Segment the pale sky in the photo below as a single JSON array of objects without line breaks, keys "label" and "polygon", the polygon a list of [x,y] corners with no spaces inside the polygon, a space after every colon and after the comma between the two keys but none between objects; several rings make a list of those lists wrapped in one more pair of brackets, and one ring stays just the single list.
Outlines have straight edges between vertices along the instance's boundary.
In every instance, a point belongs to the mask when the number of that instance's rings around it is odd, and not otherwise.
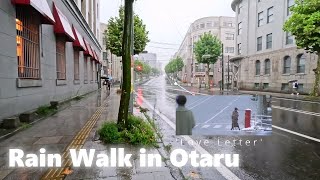
[{"label": "pale sky", "polygon": [[[210,16],[230,16],[234,17],[235,15],[231,8],[231,4],[232,0],[137,0],[134,4],[134,10],[142,19],[149,33],[149,38],[151,42],[147,44],[146,50],[152,53],[156,53],[158,60],[164,63],[170,59],[178,49],[191,23],[200,18]],[[104,23],[107,23],[110,17],[118,16],[118,8],[122,3],[123,6],[124,0],[101,0],[100,21]]]}]

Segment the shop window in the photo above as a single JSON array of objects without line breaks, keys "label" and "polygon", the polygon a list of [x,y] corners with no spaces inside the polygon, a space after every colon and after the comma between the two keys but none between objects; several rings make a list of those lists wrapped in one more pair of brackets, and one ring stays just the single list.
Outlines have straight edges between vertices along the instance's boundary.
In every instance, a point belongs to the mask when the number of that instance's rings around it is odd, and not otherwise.
[{"label": "shop window", "polygon": [[40,20],[37,16],[35,12],[29,9],[18,7],[16,9],[16,33],[17,31],[16,39],[17,47],[16,52],[17,50],[18,72],[18,77],[24,79],[40,79],[40,55],[39,38]]},{"label": "shop window", "polygon": [[74,53],[74,80],[78,80],[80,79],[79,72],[79,51],[75,50]]},{"label": "shop window", "polygon": [[66,78],[66,65],[65,48],[66,42],[65,38],[61,36],[57,36],[56,39],[56,63],[57,79],[61,80],[65,80]]}]

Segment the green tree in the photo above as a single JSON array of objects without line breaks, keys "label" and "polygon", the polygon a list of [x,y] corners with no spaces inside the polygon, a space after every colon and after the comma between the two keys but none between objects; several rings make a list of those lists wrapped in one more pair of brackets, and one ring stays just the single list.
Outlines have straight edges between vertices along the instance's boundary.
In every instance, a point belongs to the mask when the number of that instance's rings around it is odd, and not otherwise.
[{"label": "green tree", "polygon": [[[106,32],[105,30],[105,34],[107,42],[107,47],[111,52],[111,53],[121,57],[122,53],[122,42],[124,27],[124,7],[120,7],[119,10],[119,16],[117,17],[111,17],[108,22],[108,26]],[[149,42],[148,35],[149,32],[146,30],[146,26],[138,15],[134,15],[134,54],[138,54],[144,50],[148,42]]]},{"label": "green tree", "polygon": [[209,89],[210,79],[209,81],[210,64],[215,64],[219,57],[222,53],[222,44],[220,40],[215,36],[212,36],[212,35],[208,33],[204,33],[204,35],[200,37],[200,40],[195,43],[194,54],[195,52],[196,59],[198,63],[202,63],[207,65],[208,68],[207,69],[206,74],[208,86],[207,86]]},{"label": "green tree", "polygon": [[315,79],[314,86],[312,90],[311,95],[316,96],[320,95],[319,91],[320,77],[320,18],[320,5],[319,0],[295,0],[296,5],[290,8],[292,14],[289,19],[285,22],[284,27],[284,31],[289,32],[295,36],[295,40],[298,48],[304,48],[308,52],[314,53],[318,55],[317,66],[314,70],[315,74]]}]

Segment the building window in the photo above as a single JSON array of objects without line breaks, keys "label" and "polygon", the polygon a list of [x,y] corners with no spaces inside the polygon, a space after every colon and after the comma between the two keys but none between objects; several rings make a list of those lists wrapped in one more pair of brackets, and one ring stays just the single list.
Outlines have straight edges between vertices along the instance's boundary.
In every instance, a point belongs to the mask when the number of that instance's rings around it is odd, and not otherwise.
[{"label": "building window", "polygon": [[269,87],[269,83],[263,83],[263,89],[268,89]]},{"label": "building window", "polygon": [[283,74],[289,74],[290,72],[291,64],[291,60],[290,56],[287,56],[285,57],[283,63],[284,61],[283,66]]},{"label": "building window", "polygon": [[234,40],[234,34],[230,33],[226,33],[226,40]]},{"label": "building window", "polygon": [[268,34],[267,33],[266,40],[266,49],[268,49],[272,48],[272,33]]},{"label": "building window", "polygon": [[107,54],[108,56],[107,52],[103,52],[103,60],[107,60]]},{"label": "building window", "polygon": [[75,50],[74,53],[74,80],[78,80],[80,79],[79,72],[79,51]]},{"label": "building window", "polygon": [[257,51],[263,50],[262,49],[262,37],[263,36],[257,38]]},{"label": "building window", "polygon": [[290,32],[286,32],[286,45],[293,44],[293,37],[291,33]]},{"label": "building window", "polygon": [[298,91],[299,92],[303,92],[303,84],[298,84],[297,92]]},{"label": "building window", "polygon": [[85,19],[86,11],[86,2],[88,1],[84,0],[81,0],[81,10],[82,14],[84,17]]},{"label": "building window", "polygon": [[266,59],[265,62],[265,75],[269,75],[270,73],[270,68],[271,64],[270,63],[270,59]]},{"label": "building window", "polygon": [[88,59],[91,59],[89,58],[85,58],[84,61],[84,80],[87,81],[88,79]]},{"label": "building window", "polygon": [[260,84],[258,83],[254,83],[254,85],[255,89],[259,89]]},{"label": "building window", "polygon": [[241,43],[239,43],[238,46],[238,55],[241,55]]},{"label": "building window", "polygon": [[273,7],[269,7],[271,8],[268,8],[267,13],[267,23],[269,23],[273,21]]},{"label": "building window", "polygon": [[241,21],[238,25],[238,34],[239,36],[242,32],[242,23]]},{"label": "building window", "polygon": [[90,59],[89,73],[90,75],[90,81],[93,81],[93,60]]},{"label": "building window", "polygon": [[92,80],[95,81],[96,79],[96,62],[94,61],[92,61]]},{"label": "building window", "polygon": [[206,25],[207,29],[208,28],[212,27],[212,22],[207,22]]},{"label": "building window", "polygon": [[103,45],[106,45],[106,41],[107,41],[105,36],[104,38],[103,36]]},{"label": "building window", "polygon": [[242,2],[240,2],[238,6],[238,14],[242,13],[241,12],[242,6],[243,8]]},{"label": "building window", "polygon": [[225,49],[225,53],[234,53],[234,47],[226,47]]},{"label": "building window", "polygon": [[283,91],[287,91],[289,88],[289,84],[287,83],[282,83],[281,86],[281,90]]},{"label": "building window", "polygon": [[258,14],[258,27],[262,26],[263,24],[263,11],[259,13]]},{"label": "building window", "polygon": [[231,22],[223,22],[223,26],[226,27],[233,27],[233,23]]},{"label": "building window", "polygon": [[219,27],[220,26],[220,22],[216,21],[215,23],[214,21],[214,27]]},{"label": "building window", "polygon": [[203,28],[205,28],[205,24],[203,23],[201,24],[200,25],[201,30]]},{"label": "building window", "polygon": [[261,64],[259,60],[257,60],[255,64],[255,75],[260,75],[260,74],[261,70],[260,72]]},{"label": "building window", "polygon": [[305,60],[306,58],[304,54],[301,54],[297,56],[297,73],[305,73]]},{"label": "building window", "polygon": [[39,32],[40,22],[39,18],[34,18],[38,16],[31,10],[27,11],[26,9],[22,9],[21,7],[17,7],[16,12],[16,33],[17,31],[16,39],[17,47],[16,52],[17,50],[18,72],[18,77],[28,79],[40,79],[40,63]]},{"label": "building window", "polygon": [[287,14],[288,16],[292,14],[291,13],[290,8],[295,5],[293,4],[295,3],[294,0],[287,0]]},{"label": "building window", "polygon": [[66,65],[65,48],[66,42],[64,37],[58,36],[56,38],[56,63],[57,79],[61,80],[65,80],[66,78]]}]

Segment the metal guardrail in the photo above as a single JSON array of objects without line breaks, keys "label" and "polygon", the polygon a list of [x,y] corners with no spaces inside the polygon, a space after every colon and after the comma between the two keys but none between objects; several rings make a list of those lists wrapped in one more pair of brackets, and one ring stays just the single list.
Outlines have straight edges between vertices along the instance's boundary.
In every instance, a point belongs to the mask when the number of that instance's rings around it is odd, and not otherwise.
[{"label": "metal guardrail", "polygon": [[266,115],[257,115],[253,114],[251,117],[251,121],[253,122],[255,128],[258,129],[267,131],[271,131],[272,129],[272,116]]}]

